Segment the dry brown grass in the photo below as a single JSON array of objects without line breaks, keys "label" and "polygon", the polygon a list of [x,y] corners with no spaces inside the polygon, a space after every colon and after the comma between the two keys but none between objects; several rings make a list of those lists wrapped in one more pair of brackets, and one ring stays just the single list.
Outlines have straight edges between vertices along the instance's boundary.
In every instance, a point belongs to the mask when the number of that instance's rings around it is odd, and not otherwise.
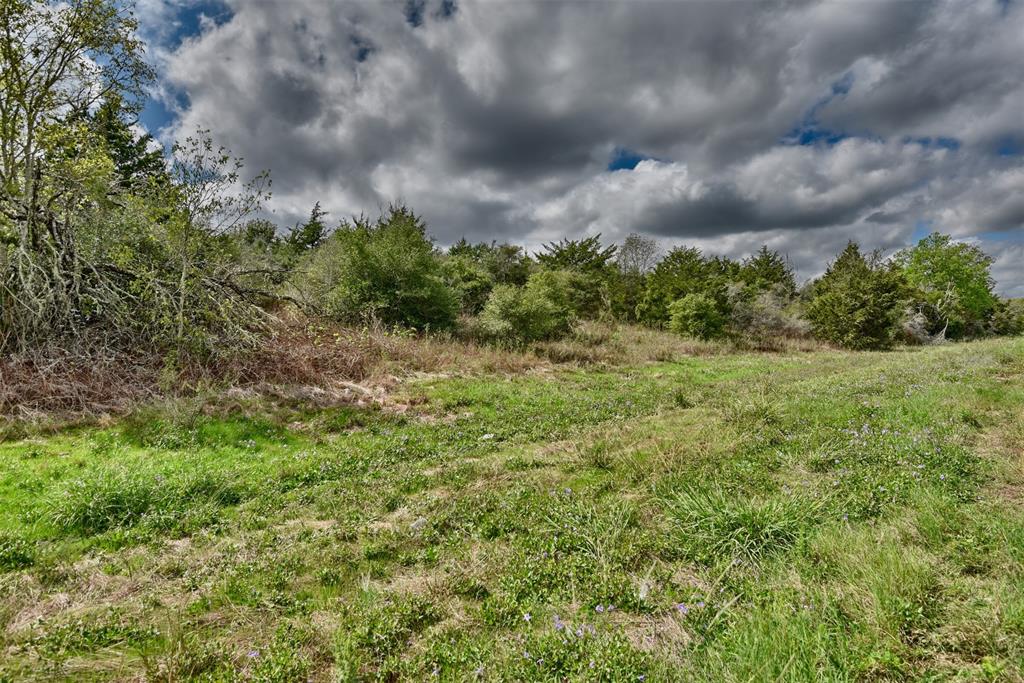
[{"label": "dry brown grass", "polygon": [[212,360],[171,361],[157,353],[114,347],[100,339],[38,349],[31,353],[0,360],[0,432],[6,423],[65,426],[72,422],[125,413],[157,398],[221,394],[225,399],[266,396],[299,398],[317,403],[341,403],[368,397],[374,401],[405,378],[426,373],[451,375],[484,374],[514,375],[561,365],[592,366],[625,366],[749,350],[800,352],[823,348],[816,342],[797,339],[781,339],[756,345],[740,342],[705,342],[643,327],[601,322],[582,322],[567,339],[536,344],[524,349],[503,349],[451,335],[418,335],[377,327],[353,328],[294,319],[285,322],[257,348]]}]

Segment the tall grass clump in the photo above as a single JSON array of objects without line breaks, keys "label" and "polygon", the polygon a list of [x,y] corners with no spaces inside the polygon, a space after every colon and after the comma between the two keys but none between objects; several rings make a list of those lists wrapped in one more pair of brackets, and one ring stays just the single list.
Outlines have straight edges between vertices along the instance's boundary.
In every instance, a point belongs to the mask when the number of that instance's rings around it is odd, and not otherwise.
[{"label": "tall grass clump", "polygon": [[118,528],[128,528],[150,519],[158,527],[172,527],[183,522],[198,509],[208,505],[221,506],[236,504],[243,499],[244,486],[228,474],[205,471],[198,471],[169,478],[159,473],[134,470],[107,470],[98,471],[72,482],[49,503],[49,521],[64,532],[85,535],[92,535]]},{"label": "tall grass clump", "polygon": [[718,487],[704,487],[689,486],[679,491],[665,503],[672,531],[671,535],[677,550],[690,559],[707,564],[736,559],[752,562],[757,562],[788,549],[798,543],[811,530],[818,517],[819,505],[797,497],[774,497],[763,499],[741,498],[730,494]]}]

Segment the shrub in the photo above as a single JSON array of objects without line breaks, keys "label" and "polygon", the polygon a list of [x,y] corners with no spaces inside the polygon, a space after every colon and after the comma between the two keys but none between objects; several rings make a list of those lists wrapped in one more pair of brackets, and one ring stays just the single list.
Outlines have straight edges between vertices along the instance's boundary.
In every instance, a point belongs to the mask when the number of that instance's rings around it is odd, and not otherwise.
[{"label": "shrub", "polygon": [[567,332],[570,327],[570,310],[564,303],[552,299],[551,293],[544,283],[532,278],[526,287],[516,287],[508,285],[498,285],[492,292],[481,314],[479,323],[486,336],[499,341],[515,343],[521,343],[555,338]]},{"label": "shrub", "polygon": [[850,242],[836,260],[828,268],[824,276],[811,286],[811,298],[805,314],[818,338],[852,349],[884,348],[890,346],[897,332],[906,292],[905,282],[899,270],[881,263],[877,252],[869,259],[864,257],[856,243]]},{"label": "shrub", "polygon": [[766,291],[751,291],[749,286],[743,287],[737,284],[730,285],[730,325],[737,331],[758,342],[768,341],[774,338],[784,338],[795,339],[807,337],[810,333],[810,326],[806,321],[800,318],[789,292],[788,286],[783,283],[775,285]]},{"label": "shrub", "polygon": [[670,318],[669,306],[690,293],[700,293],[712,298],[719,305],[719,310],[724,311],[727,305],[727,283],[732,273],[728,273],[730,262],[723,260],[706,260],[697,248],[681,248],[672,249],[647,277],[645,290],[636,309],[637,318],[650,325],[661,326],[667,324]]},{"label": "shrub", "polygon": [[714,299],[703,293],[691,293],[672,303],[669,308],[669,329],[678,333],[706,340],[723,336],[726,321]]},{"label": "shrub", "polygon": [[1019,299],[1000,300],[995,309],[990,322],[990,330],[992,334],[1010,336],[1024,334],[1024,299]]},{"label": "shrub", "polygon": [[393,206],[374,223],[360,218],[350,225],[343,225],[315,251],[301,270],[296,282],[301,297],[314,310],[342,322],[365,324],[376,321],[419,329],[452,327],[456,319],[459,304],[456,294],[443,280],[440,262],[421,220],[405,207]]},{"label": "shrub", "polygon": [[462,313],[470,315],[478,315],[483,308],[491,291],[496,283],[485,267],[466,255],[448,256],[443,262],[442,269],[444,280],[456,295]]}]

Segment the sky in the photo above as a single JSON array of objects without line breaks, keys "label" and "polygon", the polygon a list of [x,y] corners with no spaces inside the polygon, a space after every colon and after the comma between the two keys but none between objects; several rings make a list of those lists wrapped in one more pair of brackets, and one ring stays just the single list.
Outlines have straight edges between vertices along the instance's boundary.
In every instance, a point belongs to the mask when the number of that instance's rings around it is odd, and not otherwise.
[{"label": "sky", "polygon": [[664,249],[683,244],[740,259],[766,244],[787,256],[802,278],[813,277],[850,239],[890,254],[935,230],[977,244],[993,256],[997,288],[1003,295],[1024,297],[1024,2],[1016,0],[711,1],[410,0],[353,2],[321,0],[138,0],[136,10],[158,77],[141,123],[166,143],[202,128],[245,160],[250,171],[271,170],[274,194],[269,207],[282,226],[300,220],[318,200],[335,221],[402,201],[422,215],[440,246],[460,239],[511,241],[535,249],[554,239],[601,234],[605,243],[619,242],[633,231],[655,238]]}]

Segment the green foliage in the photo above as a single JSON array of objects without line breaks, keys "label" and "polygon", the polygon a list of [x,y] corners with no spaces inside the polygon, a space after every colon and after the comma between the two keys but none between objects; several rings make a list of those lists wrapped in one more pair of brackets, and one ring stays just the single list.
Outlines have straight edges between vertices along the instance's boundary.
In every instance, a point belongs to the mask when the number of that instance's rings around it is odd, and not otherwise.
[{"label": "green foliage", "polygon": [[713,339],[723,336],[726,320],[720,311],[717,302],[707,295],[702,293],[691,293],[672,303],[669,308],[670,319],[668,325],[669,329],[677,333],[703,339]]},{"label": "green foliage", "polygon": [[442,269],[444,280],[456,294],[460,305],[460,309],[464,314],[475,315],[481,312],[495,283],[491,273],[480,263],[470,256],[461,254],[447,256],[442,263]]},{"label": "green foliage", "polygon": [[906,296],[905,280],[898,269],[881,263],[877,254],[868,259],[861,252],[857,244],[850,242],[821,278],[812,285],[811,298],[805,311],[816,337],[852,349],[886,348],[892,344],[898,331],[898,323]]},{"label": "green foliage", "polygon": [[1000,300],[995,307],[990,324],[990,329],[993,334],[1011,336],[1024,334],[1024,299],[1018,298],[1016,299]]},{"label": "green foliage", "polygon": [[115,167],[121,188],[143,191],[152,186],[166,184],[169,179],[167,174],[163,148],[147,133],[139,136],[130,126],[130,114],[120,93],[113,91],[108,94],[91,118],[91,124],[99,134]]},{"label": "green foliage", "polygon": [[326,237],[328,232],[325,222],[326,212],[321,209],[320,202],[317,202],[311,211],[309,219],[303,223],[295,225],[284,240],[296,255],[315,248],[321,244]]},{"label": "green foliage", "polygon": [[792,269],[787,262],[778,252],[770,250],[764,244],[756,254],[743,261],[739,270],[739,279],[745,284],[756,292],[776,291],[780,296],[791,297],[796,293],[795,277]]},{"label": "green foliage", "polygon": [[363,219],[339,227],[319,249],[315,250],[300,268],[296,278],[299,295],[314,309],[339,321],[362,324],[377,321],[392,325],[402,325],[418,329],[441,329],[453,326],[458,310],[457,294],[444,282],[440,261],[420,219],[405,207],[393,206],[373,222]]},{"label": "green foliage", "polygon": [[542,252],[537,255],[537,260],[545,270],[564,273],[556,277],[569,288],[567,293],[573,313],[584,318],[595,318],[611,309],[613,292],[617,288],[619,275],[614,259],[617,249],[615,245],[603,247],[600,242],[600,234],[579,240],[563,239],[556,243],[547,244]]},{"label": "green foliage", "polygon": [[999,302],[993,291],[994,283],[989,271],[993,260],[975,245],[954,242],[948,235],[933,233],[923,239],[916,245],[900,253],[896,258],[908,283],[915,291],[915,298],[931,321],[930,334],[942,333],[951,338],[980,335]]},{"label": "green foliage", "polygon": [[600,241],[600,234],[579,240],[572,240],[567,238],[545,245],[543,251],[537,254],[536,259],[541,265],[551,269],[575,270],[587,273],[603,274],[612,266],[617,248],[615,245],[603,247]]},{"label": "green foliage", "polygon": [[448,249],[448,256],[459,258],[467,258],[485,269],[496,284],[525,285],[533,269],[533,262],[520,246],[505,243],[499,244],[495,242],[470,244],[463,237]]},{"label": "green foliage", "polygon": [[678,247],[669,252],[647,277],[646,288],[637,310],[637,317],[645,323],[656,326],[666,325],[670,318],[669,306],[690,294],[702,294],[714,300],[722,314],[727,313],[727,283],[731,274],[729,263],[725,259],[706,260],[697,248]]},{"label": "green foliage", "polygon": [[572,318],[572,304],[567,291],[559,286],[559,281],[565,281],[569,276],[561,271],[543,271],[531,276],[526,287],[516,287],[508,285],[498,285],[492,291],[480,315],[480,326],[487,336],[506,343],[522,343],[555,338],[568,332]]}]

